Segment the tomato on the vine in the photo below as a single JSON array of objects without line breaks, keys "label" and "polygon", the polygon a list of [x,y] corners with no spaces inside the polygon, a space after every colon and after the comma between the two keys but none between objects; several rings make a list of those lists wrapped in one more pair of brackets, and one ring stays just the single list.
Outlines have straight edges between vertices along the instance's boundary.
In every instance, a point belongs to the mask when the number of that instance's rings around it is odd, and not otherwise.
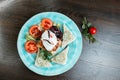
[{"label": "tomato on the vine", "polygon": [[97,30],[95,27],[90,27],[89,29],[89,33],[92,34],[96,34]]}]

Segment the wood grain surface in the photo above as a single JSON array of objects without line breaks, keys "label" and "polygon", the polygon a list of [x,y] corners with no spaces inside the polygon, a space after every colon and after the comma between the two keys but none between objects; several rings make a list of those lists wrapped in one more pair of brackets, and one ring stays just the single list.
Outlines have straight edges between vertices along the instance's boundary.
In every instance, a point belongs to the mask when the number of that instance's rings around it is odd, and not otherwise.
[{"label": "wood grain surface", "polygon": [[[0,0],[0,80],[120,80],[120,0]],[[38,75],[29,70],[27,67],[25,67],[18,54],[16,43],[17,41],[18,34],[22,26],[29,18],[38,13],[42,12],[46,12],[47,11],[53,11],[60,12],[66,15],[75,21],[81,31],[81,17],[84,16],[88,17],[88,20],[92,22],[95,27],[96,25],[97,29],[97,33],[95,36],[97,40],[98,41],[94,44],[90,44],[86,41],[83,38],[83,47],[82,54],[76,64],[72,69],[68,71],[63,74],[57,76],[47,77]]]}]

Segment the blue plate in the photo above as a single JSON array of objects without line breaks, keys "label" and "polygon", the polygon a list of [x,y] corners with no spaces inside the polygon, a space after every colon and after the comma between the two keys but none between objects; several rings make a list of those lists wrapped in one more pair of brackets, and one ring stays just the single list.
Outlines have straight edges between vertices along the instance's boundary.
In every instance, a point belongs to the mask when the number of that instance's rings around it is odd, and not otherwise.
[{"label": "blue plate", "polygon": [[[80,32],[77,26],[74,22],[73,20],[72,20],[68,17],[63,14],[56,12],[43,12],[38,14],[37,14],[29,19],[22,27],[19,33],[18,39],[17,42],[18,54],[19,52],[20,57],[25,65],[27,67],[32,71],[38,74],[46,76],[52,76],[61,74],[69,70],[74,66],[78,59],[81,54],[82,48],[82,37]],[[55,64],[51,67],[47,68],[43,67],[37,67],[34,65],[36,56],[36,54],[31,54],[27,53],[24,47],[24,45],[26,41],[25,36],[31,26],[35,24],[39,24],[40,22],[43,18],[49,18],[53,21],[61,24],[66,24],[66,25],[68,28],[73,34],[76,38],[70,45],[69,43],[69,47],[68,56],[67,63],[65,65]]]}]

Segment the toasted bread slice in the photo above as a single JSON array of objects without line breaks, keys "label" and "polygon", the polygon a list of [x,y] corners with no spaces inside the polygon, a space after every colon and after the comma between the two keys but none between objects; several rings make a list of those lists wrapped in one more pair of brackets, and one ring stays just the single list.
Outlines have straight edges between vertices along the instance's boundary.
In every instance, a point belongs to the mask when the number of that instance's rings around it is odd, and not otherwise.
[{"label": "toasted bread slice", "polygon": [[63,36],[62,47],[64,47],[71,43],[71,42],[75,40],[75,37],[74,36],[70,31],[65,25],[64,23],[63,28]]},{"label": "toasted bread slice", "polygon": [[37,66],[44,67],[51,67],[52,66],[50,62],[48,60],[44,60],[41,55],[39,51],[41,50],[38,50],[37,56],[35,62],[36,67]]},{"label": "toasted bread slice", "polygon": [[64,50],[53,58],[52,59],[53,62],[60,64],[65,65],[67,61],[68,48],[68,45]]}]

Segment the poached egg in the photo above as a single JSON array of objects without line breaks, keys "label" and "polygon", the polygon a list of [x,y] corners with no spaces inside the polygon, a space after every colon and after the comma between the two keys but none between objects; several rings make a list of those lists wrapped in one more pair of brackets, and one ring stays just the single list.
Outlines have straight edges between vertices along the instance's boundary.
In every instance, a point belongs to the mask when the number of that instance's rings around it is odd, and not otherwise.
[{"label": "poached egg", "polygon": [[53,32],[49,30],[45,30],[42,35],[41,38],[43,45],[46,49],[46,50],[50,51],[54,48],[58,41],[57,42],[57,37],[56,36]]}]

